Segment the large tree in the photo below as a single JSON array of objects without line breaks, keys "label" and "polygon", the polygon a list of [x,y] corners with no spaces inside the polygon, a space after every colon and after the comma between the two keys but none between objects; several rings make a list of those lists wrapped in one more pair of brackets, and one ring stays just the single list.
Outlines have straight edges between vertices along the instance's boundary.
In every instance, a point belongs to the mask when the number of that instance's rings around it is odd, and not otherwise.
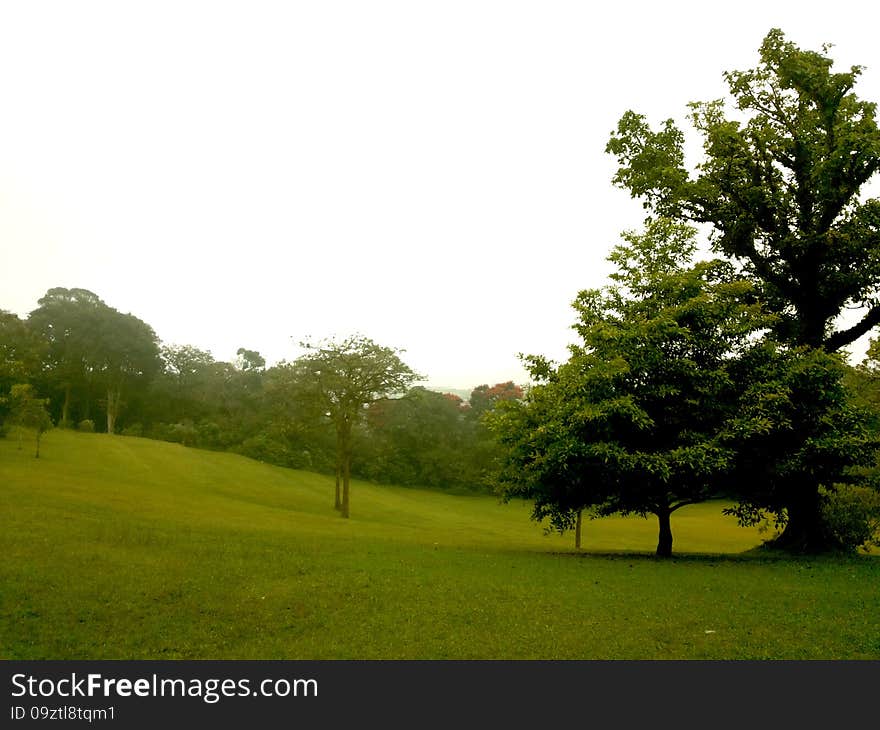
[{"label": "large tree", "polygon": [[[769,31],[760,49],[760,64],[754,69],[724,74],[736,110],[731,112],[722,100],[690,104],[690,120],[703,142],[703,158],[693,166],[685,161],[685,135],[670,119],[654,130],[643,115],[630,111],[623,115],[606,148],[619,159],[614,182],[641,200],[651,213],[709,226],[713,248],[736,262],[755,283],[761,296],[778,315],[774,331],[781,344],[836,352],[880,324],[880,201],[863,197],[864,186],[880,170],[880,133],[875,118],[875,104],[859,99],[853,91],[862,68],[835,71],[826,45],[821,52],[801,50],[776,29]],[[821,525],[816,518],[818,482],[805,472],[802,488],[790,494],[783,544],[808,548],[822,546]],[[859,321],[841,324],[844,310],[861,310]]]},{"label": "large tree", "polygon": [[672,555],[671,515],[679,508],[714,496],[735,463],[735,450],[729,440],[728,423],[735,411],[741,386],[731,370],[739,354],[753,345],[749,339],[769,323],[758,303],[744,303],[752,286],[736,275],[731,264],[716,260],[689,265],[695,250],[694,230],[662,218],[650,222],[645,234],[625,234],[626,243],[615,248],[609,259],[618,266],[608,287],[581,292],[574,304],[582,344],[570,346],[571,358],[560,366],[536,356],[525,358],[536,384],[529,391],[524,402],[506,400],[488,418],[506,451],[500,481],[506,497],[519,496],[534,500],[533,518],[547,519],[559,530],[573,527],[584,508],[601,514],[655,514],[659,527],[657,556]]},{"label": "large tree", "polygon": [[336,434],[336,461],[337,469],[336,506],[347,519],[350,515],[350,485],[353,430],[369,405],[379,400],[405,392],[408,386],[421,377],[400,359],[400,350],[379,345],[365,336],[353,335],[341,341],[329,340],[302,343],[308,352],[292,363],[293,372],[301,387],[301,397],[319,404],[333,424]]},{"label": "large tree", "polygon": [[[85,403],[94,384],[96,362],[94,357],[97,349],[102,315],[107,306],[100,297],[86,289],[57,287],[48,290],[28,317],[28,325],[47,345],[45,369],[51,386],[61,392],[60,426],[70,425],[72,409],[76,395]],[[84,409],[80,417],[84,417],[88,414]]]},{"label": "large tree", "polygon": [[123,396],[137,386],[144,387],[159,370],[161,365],[157,335],[150,326],[132,314],[125,314],[106,306],[99,310],[98,328],[94,350],[90,351],[90,357],[94,362],[98,379],[106,395],[106,415],[107,433],[115,434],[116,422],[123,405]]}]

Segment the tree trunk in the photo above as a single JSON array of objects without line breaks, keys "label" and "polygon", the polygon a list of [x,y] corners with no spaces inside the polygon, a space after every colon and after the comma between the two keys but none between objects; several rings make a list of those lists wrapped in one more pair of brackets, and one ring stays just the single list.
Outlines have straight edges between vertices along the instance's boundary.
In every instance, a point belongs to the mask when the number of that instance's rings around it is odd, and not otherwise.
[{"label": "tree trunk", "polygon": [[[773,547],[796,553],[817,553],[827,551],[835,547],[835,541],[825,526],[821,511],[819,485],[805,480],[795,488],[795,492],[785,505],[788,519],[781,535],[768,543]],[[822,349],[825,338],[826,324],[830,320],[812,306],[817,297],[809,297],[809,307],[797,307],[801,328],[801,336],[796,343],[816,349]]]},{"label": "tree trunk", "polygon": [[65,393],[62,408],[60,427],[65,428],[70,427],[69,418],[71,395],[71,386],[69,382],[65,386]]},{"label": "tree trunk", "polygon": [[41,429],[37,428],[36,433],[36,441],[35,458],[39,458],[40,454]]},{"label": "tree trunk", "polygon": [[342,465],[343,457],[342,453],[341,438],[337,434],[336,457],[335,480],[335,509],[342,511],[341,485]]},{"label": "tree trunk", "polygon": [[658,510],[655,513],[658,518],[659,526],[659,535],[656,553],[657,557],[671,557],[673,540],[670,517],[672,512],[667,508]]},{"label": "tree trunk", "polygon": [[576,550],[580,550],[581,546],[582,524],[582,510],[577,511],[577,517],[575,531],[575,544]]},{"label": "tree trunk", "polygon": [[822,518],[820,497],[817,485],[806,485],[786,508],[788,520],[782,534],[771,543],[774,547],[798,553],[816,553],[826,551],[834,547],[834,542],[825,526]]},{"label": "tree trunk", "polygon": [[107,402],[107,430],[108,434],[115,434],[115,423],[118,413],[120,397],[120,387],[108,387]]},{"label": "tree trunk", "polygon": [[343,470],[342,474],[343,480],[343,484],[342,507],[341,506],[342,517],[346,518],[350,518],[350,462],[351,464],[350,450],[346,447],[343,457]]},{"label": "tree trunk", "polygon": [[339,447],[342,483],[342,499],[340,509],[342,518],[350,518],[350,484],[352,441],[351,436],[351,425],[347,420],[343,420],[337,433],[338,443]]},{"label": "tree trunk", "polygon": [[808,313],[801,313],[800,320],[801,330],[800,337],[797,338],[797,344],[805,345],[815,349],[822,349],[825,338],[826,326],[827,320],[820,314],[810,312]]}]

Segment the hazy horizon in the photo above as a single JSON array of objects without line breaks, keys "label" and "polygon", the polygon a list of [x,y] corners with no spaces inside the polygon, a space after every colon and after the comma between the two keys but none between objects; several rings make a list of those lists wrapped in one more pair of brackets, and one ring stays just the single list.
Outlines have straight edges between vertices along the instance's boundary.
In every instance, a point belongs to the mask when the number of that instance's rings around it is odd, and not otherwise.
[{"label": "hazy horizon", "polygon": [[631,107],[657,122],[672,116],[683,123],[688,102],[723,96],[723,71],[756,66],[760,42],[772,26],[805,49],[829,42],[839,65],[866,65],[855,92],[867,100],[880,100],[880,67],[873,23],[859,23],[860,4],[843,2],[831,16],[823,6],[789,2],[745,2],[733,12],[712,14],[695,1],[592,8],[576,2],[537,4],[476,1],[435,6],[402,2],[240,5],[181,2],[137,6],[108,2],[14,4],[0,8],[0,91],[8,111],[0,120],[0,307],[24,317],[50,287],[82,287],[150,324],[163,342],[207,349],[219,360],[233,360],[239,347],[257,350],[271,363],[296,358],[299,340],[361,333],[384,345],[404,349],[406,362],[433,383],[459,389],[527,378],[517,352],[564,358],[573,334],[570,303],[581,289],[602,286],[610,270],[605,258],[623,230],[641,226],[642,208],[610,183],[615,167],[604,146],[620,115]]}]

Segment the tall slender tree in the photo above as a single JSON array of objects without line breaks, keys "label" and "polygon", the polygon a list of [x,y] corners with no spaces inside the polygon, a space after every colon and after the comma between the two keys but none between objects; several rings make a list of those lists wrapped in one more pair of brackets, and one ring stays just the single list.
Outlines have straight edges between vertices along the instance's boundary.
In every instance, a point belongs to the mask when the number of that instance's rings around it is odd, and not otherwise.
[{"label": "tall slender tree", "polygon": [[354,426],[364,416],[366,407],[380,399],[403,393],[409,385],[421,377],[400,359],[401,350],[379,345],[372,340],[360,335],[352,335],[341,341],[329,340],[300,343],[308,352],[293,363],[293,369],[302,384],[304,397],[311,397],[322,407],[334,426],[336,434],[336,506],[344,517],[350,517],[350,481]]}]

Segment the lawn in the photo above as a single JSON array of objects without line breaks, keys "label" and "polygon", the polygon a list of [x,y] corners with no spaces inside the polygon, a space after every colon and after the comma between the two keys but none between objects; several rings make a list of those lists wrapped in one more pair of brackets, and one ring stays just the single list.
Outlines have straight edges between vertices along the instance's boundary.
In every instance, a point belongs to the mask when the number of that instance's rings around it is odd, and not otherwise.
[{"label": "lawn", "polygon": [[341,519],[333,509],[333,481],[326,476],[274,467],[231,454],[208,452],[145,439],[54,430],[45,435],[39,460],[12,439],[0,440],[0,659],[764,659],[880,659],[880,557],[788,559],[754,550],[763,536],[722,515],[719,502],[693,506],[673,515],[675,559],[655,560],[656,521],[634,518],[586,522],[581,553],[574,552],[572,535],[545,535],[524,504],[501,504],[491,496],[462,496],[353,482],[351,520]]}]

